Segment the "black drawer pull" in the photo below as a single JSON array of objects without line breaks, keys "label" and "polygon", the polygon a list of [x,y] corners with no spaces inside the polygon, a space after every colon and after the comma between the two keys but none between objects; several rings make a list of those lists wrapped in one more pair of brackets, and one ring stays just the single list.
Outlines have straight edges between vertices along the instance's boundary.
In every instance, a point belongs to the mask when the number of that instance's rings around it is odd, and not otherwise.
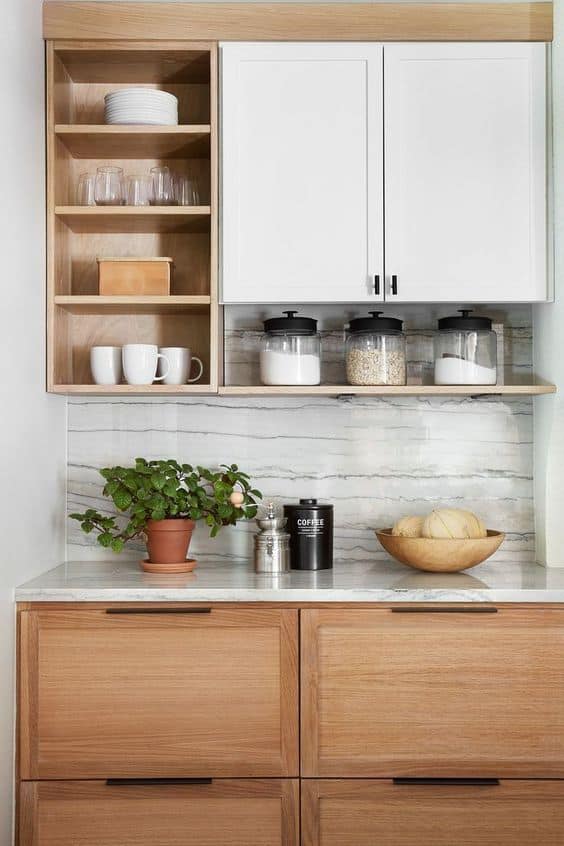
[{"label": "black drawer pull", "polygon": [[206,785],[212,783],[212,778],[174,778],[111,778],[106,780],[106,786],[155,786],[178,785]]},{"label": "black drawer pull", "polygon": [[421,777],[399,777],[392,780],[395,785],[422,785],[420,786],[433,785],[464,786],[496,786],[500,784],[499,778],[481,778],[463,777],[459,778]]},{"label": "black drawer pull", "polygon": [[439,607],[395,607],[391,609],[392,613],[497,613],[498,609],[491,606],[486,606],[478,605],[475,607],[463,607],[465,608],[447,607],[443,608]]},{"label": "black drawer pull", "polygon": [[212,609],[209,607],[196,607],[192,608],[109,608],[105,609],[107,614],[121,615],[130,614],[138,615],[141,614],[206,614],[211,613]]}]

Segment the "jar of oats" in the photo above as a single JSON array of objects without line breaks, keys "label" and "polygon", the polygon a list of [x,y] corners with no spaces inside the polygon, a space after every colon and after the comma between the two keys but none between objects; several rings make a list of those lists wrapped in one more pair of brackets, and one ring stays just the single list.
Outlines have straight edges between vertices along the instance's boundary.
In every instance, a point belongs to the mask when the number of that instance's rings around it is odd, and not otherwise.
[{"label": "jar of oats", "polygon": [[345,357],[347,381],[352,385],[406,385],[406,344],[402,321],[395,318],[381,317],[382,312],[373,311],[369,317],[356,318],[350,321],[347,332]]}]

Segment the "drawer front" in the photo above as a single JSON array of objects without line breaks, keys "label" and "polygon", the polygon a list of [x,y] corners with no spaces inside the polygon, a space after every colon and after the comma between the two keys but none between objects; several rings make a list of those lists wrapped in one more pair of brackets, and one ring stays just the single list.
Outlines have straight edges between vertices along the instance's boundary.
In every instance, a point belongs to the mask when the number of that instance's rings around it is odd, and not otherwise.
[{"label": "drawer front", "polygon": [[297,611],[285,610],[184,608],[181,613],[166,606],[125,613],[106,613],[106,609],[21,612],[20,745],[21,777],[25,779],[200,776],[231,777],[298,776]]},{"label": "drawer front", "polygon": [[564,610],[545,608],[520,609],[500,608],[497,613],[463,612],[417,612],[406,609],[395,613],[392,609],[362,610],[307,610],[302,613],[302,773],[306,776],[351,777],[435,776],[564,777]]},{"label": "drawer front", "polygon": [[280,846],[298,846],[299,814],[298,780],[223,780],[207,785],[156,784],[152,785],[108,785],[104,782],[25,782],[20,787],[20,829],[19,846],[114,846],[118,844],[134,844],[138,846]]},{"label": "drawer front", "polygon": [[413,846],[531,846],[536,843],[545,846],[560,846],[564,841],[564,783],[557,781],[502,781],[496,785],[396,785],[391,780],[371,781],[356,780],[342,781],[322,781],[310,780],[302,783],[302,846]]}]

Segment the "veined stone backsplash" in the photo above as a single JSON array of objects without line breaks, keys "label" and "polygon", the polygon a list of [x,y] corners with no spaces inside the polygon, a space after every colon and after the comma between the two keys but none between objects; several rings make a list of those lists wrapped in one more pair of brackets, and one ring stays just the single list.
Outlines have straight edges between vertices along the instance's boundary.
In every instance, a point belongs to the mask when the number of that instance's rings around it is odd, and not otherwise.
[{"label": "veined stone backsplash", "polygon": [[[389,526],[403,514],[422,514],[443,504],[472,509],[485,518],[488,526],[508,532],[497,558],[530,559],[534,552],[533,463],[533,404],[531,398],[497,399],[410,397],[401,398],[243,397],[137,398],[75,398],[69,399],[68,466],[68,511],[91,506],[110,513],[109,503],[101,497],[100,467],[132,461],[137,455],[148,458],[175,457],[191,463],[213,466],[234,462],[251,474],[254,484],[268,497],[280,502],[296,501],[300,497],[315,497],[335,504],[335,553],[338,560],[386,559],[373,534],[374,527]],[[192,553],[201,560],[252,556],[253,522],[224,530],[212,541],[203,525],[199,525],[194,535]],[[524,373],[531,369],[530,308],[521,307],[505,315],[505,360]],[[94,537],[83,535],[76,523],[68,521],[68,559],[106,558],[112,554],[96,546]],[[143,549],[140,543],[126,554],[138,558]],[[321,308],[303,307],[303,312],[316,316]],[[429,349],[430,335],[423,333],[421,342]],[[240,329],[227,325],[233,341]],[[395,308],[392,313],[403,316],[408,309]],[[435,323],[429,308],[427,326]]]}]

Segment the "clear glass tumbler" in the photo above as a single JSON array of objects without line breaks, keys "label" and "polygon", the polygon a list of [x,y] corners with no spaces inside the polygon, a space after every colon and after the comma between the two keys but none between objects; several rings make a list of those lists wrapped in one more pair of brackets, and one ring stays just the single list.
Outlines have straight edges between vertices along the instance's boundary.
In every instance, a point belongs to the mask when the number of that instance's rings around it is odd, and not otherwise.
[{"label": "clear glass tumbler", "polygon": [[95,197],[95,185],[96,177],[88,172],[84,172],[79,175],[76,197],[77,204],[81,206],[92,206],[96,204]]},{"label": "clear glass tumbler", "polygon": [[126,180],[126,204],[132,206],[146,206],[150,204],[151,190],[151,181],[148,175],[129,175]]},{"label": "clear glass tumbler", "polygon": [[200,204],[200,200],[198,187],[196,181],[186,176],[180,176],[175,179],[175,193],[178,204],[184,206],[196,206]]},{"label": "clear glass tumbler", "polygon": [[97,168],[95,187],[95,201],[97,205],[123,205],[125,201],[124,195],[123,174],[122,168],[114,166],[105,166]]},{"label": "clear glass tumbler", "polygon": [[174,183],[174,179],[170,169],[166,166],[157,166],[150,169],[152,183],[151,196],[150,201],[151,205],[177,205],[178,202],[175,196]]}]

